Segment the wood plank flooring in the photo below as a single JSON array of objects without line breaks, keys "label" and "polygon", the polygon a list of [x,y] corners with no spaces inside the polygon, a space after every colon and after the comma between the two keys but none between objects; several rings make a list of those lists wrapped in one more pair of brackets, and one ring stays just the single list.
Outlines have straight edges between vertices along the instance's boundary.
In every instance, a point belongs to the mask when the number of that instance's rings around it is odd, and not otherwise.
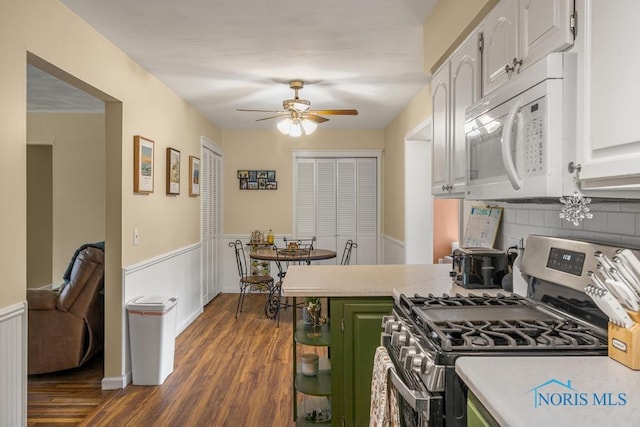
[{"label": "wood plank flooring", "polygon": [[60,427],[77,425],[81,422],[115,391],[101,391],[101,381],[103,377],[103,359],[101,353],[94,357],[81,368],[55,373],[29,376],[28,383],[27,426],[35,427],[55,425]]},{"label": "wood plank flooring", "polygon": [[234,319],[237,294],[224,294],[215,298],[204,311],[176,340],[175,369],[161,386],[129,386],[116,392],[80,424],[88,426],[254,426],[293,426],[291,370],[292,363],[291,334],[291,308],[281,312],[280,328],[276,328],[276,321],[265,318],[263,307],[266,296],[262,294],[246,295],[244,312]]}]

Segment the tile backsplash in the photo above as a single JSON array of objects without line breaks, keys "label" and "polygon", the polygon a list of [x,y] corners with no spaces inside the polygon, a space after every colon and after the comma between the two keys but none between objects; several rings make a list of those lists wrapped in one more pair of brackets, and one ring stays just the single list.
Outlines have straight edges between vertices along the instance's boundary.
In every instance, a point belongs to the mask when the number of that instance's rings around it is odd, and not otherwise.
[{"label": "tile backsplash", "polygon": [[593,214],[593,219],[586,219],[577,227],[565,220],[558,217],[562,207],[559,202],[554,204],[529,204],[495,203],[495,205],[504,208],[501,226],[497,234],[495,247],[504,250],[511,246],[516,245],[520,238],[525,238],[529,234],[538,234],[595,241],[634,248],[640,248],[640,202],[600,202],[589,205]]}]

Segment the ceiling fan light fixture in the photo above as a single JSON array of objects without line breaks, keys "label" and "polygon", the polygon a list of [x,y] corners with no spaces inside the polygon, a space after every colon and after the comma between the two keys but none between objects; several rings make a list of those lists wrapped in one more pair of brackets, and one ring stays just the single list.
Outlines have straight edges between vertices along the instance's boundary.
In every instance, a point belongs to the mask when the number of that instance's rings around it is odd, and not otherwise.
[{"label": "ceiling fan light fixture", "polygon": [[293,137],[298,137],[302,135],[302,128],[299,119],[295,119],[292,124],[289,130],[288,134]]},{"label": "ceiling fan light fixture", "polygon": [[286,118],[278,123],[277,126],[278,130],[285,135],[288,134],[292,126],[293,122],[294,121],[290,118]]},{"label": "ceiling fan light fixture", "polygon": [[317,128],[317,123],[311,120],[304,118],[301,123],[306,135],[309,135],[313,133]]}]

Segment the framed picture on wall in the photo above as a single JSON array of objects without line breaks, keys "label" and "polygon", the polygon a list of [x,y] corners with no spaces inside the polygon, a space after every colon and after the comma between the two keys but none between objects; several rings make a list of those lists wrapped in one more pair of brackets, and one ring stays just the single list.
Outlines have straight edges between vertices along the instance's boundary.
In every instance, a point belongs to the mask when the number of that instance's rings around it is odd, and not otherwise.
[{"label": "framed picture on wall", "polygon": [[189,156],[189,175],[190,179],[189,188],[189,196],[200,196],[200,186],[199,182],[200,174],[200,158],[193,156]]},{"label": "framed picture on wall", "polygon": [[166,194],[177,195],[180,193],[180,151],[174,149],[169,147],[166,151]]},{"label": "framed picture on wall", "polygon": [[138,135],[134,136],[134,193],[146,194],[153,193],[154,189],[154,141],[151,140]]}]

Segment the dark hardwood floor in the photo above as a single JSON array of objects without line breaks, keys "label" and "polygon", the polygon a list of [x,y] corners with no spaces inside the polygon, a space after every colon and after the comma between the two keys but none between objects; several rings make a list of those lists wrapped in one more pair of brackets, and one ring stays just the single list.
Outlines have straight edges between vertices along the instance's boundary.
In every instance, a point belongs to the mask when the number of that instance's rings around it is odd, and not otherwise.
[{"label": "dark hardwood floor", "polygon": [[[215,298],[204,311],[176,340],[175,369],[161,386],[129,386],[105,396],[105,400],[79,424],[89,426],[283,426],[293,426],[291,370],[292,365],[291,336],[291,308],[281,312],[280,328],[276,328],[275,321],[266,318],[263,311],[266,294],[250,294],[245,298],[244,312],[234,319],[237,294],[222,294]],[[64,425],[51,420],[49,425]]]},{"label": "dark hardwood floor", "polygon": [[104,401],[116,391],[101,391],[101,381],[103,377],[103,359],[102,354],[98,354],[81,368],[48,374],[34,375],[28,377],[28,388],[27,425],[36,427],[53,425],[62,427],[77,425],[81,422]]}]

